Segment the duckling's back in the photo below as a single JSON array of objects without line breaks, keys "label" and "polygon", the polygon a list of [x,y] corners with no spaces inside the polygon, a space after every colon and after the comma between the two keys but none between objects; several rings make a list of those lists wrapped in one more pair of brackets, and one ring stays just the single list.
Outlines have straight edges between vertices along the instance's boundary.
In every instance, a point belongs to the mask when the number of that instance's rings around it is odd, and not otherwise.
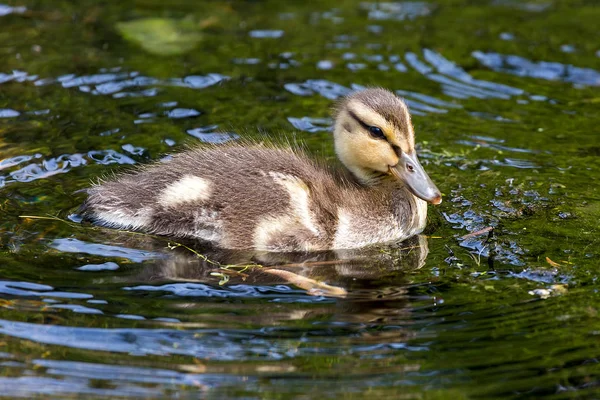
[{"label": "duckling's back", "polygon": [[144,231],[161,235],[199,239],[227,248],[250,248],[273,251],[317,250],[330,249],[335,234],[337,214],[336,206],[342,200],[345,183],[335,173],[314,163],[301,152],[261,145],[246,146],[227,145],[195,149],[174,155],[170,160],[150,165],[120,176],[115,180],[96,185],[88,190],[89,197],[84,205],[84,216],[101,225],[115,228]]}]

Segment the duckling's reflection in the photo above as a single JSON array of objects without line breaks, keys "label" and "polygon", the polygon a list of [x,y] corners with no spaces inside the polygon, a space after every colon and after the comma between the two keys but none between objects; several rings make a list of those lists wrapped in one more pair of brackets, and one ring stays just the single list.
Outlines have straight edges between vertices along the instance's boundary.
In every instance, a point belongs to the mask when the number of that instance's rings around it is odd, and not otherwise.
[{"label": "duckling's reflection", "polygon": [[380,281],[386,278],[421,268],[424,264],[428,253],[427,238],[421,234],[396,245],[357,250],[343,250],[314,253],[278,253],[235,251],[211,248],[199,248],[196,243],[182,243],[172,248],[173,252],[169,257],[159,260],[146,268],[136,279],[148,282],[169,280],[182,281],[192,281],[213,284],[227,276],[227,284],[267,285],[284,284],[292,284],[305,290],[310,294],[337,297],[345,297],[350,296],[358,298],[365,296],[363,283],[374,280]]},{"label": "duckling's reflection", "polygon": [[[336,302],[328,302],[318,307],[301,307],[295,310],[293,315],[287,315],[291,309],[273,309],[261,317],[267,321],[314,318],[320,314],[327,315],[335,314],[337,321],[385,324],[406,321],[409,311],[407,289],[407,274],[424,266],[429,251],[426,236],[419,235],[392,246],[364,249],[302,254],[262,253],[193,248],[207,258],[201,258],[187,248],[177,247],[170,256],[152,263],[131,279],[140,282],[196,282],[215,285],[227,275],[225,286],[238,284],[260,286],[284,284],[298,287],[312,295],[338,298]],[[238,266],[224,269],[218,265],[234,265]],[[243,265],[261,265],[243,269]]]},{"label": "duckling's reflection", "polygon": [[[181,242],[167,246],[167,240],[145,235],[134,235],[124,232],[108,231],[109,242],[127,248],[133,248],[149,252],[151,256],[145,263],[142,270],[124,279],[128,284],[150,283],[155,284],[178,282],[195,282],[218,287],[219,282],[224,283],[223,288],[234,285],[262,286],[291,285],[304,290],[310,295],[337,298],[337,301],[317,302],[321,305],[294,308],[294,315],[289,315],[290,309],[276,307],[260,318],[273,321],[314,317],[318,314],[336,314],[336,320],[366,323],[393,323],[399,320],[405,320],[409,311],[407,289],[411,272],[421,268],[425,263],[429,251],[426,237],[421,235],[413,237],[398,244],[354,250],[343,250],[314,253],[275,253],[226,250],[203,246],[193,242]],[[106,242],[107,231],[103,230],[103,239],[93,237],[92,242]],[[196,302],[185,306],[198,306]],[[114,280],[124,281],[122,276]]]}]

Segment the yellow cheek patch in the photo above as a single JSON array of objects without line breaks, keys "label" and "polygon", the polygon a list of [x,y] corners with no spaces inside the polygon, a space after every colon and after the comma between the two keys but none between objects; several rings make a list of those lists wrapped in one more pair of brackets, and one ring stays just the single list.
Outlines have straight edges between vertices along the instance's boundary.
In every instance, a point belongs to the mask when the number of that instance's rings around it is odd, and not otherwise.
[{"label": "yellow cheek patch", "polygon": [[398,158],[390,145],[383,141],[364,140],[359,143],[356,143],[353,151],[356,164],[366,167],[384,172],[387,172],[388,166],[397,164]]}]

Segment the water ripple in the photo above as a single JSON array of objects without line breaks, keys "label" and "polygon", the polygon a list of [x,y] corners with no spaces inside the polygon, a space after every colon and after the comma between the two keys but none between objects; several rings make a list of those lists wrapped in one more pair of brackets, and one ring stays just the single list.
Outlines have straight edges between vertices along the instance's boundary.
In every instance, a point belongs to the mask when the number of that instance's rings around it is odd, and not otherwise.
[{"label": "water ripple", "polygon": [[95,243],[82,241],[78,239],[70,238],[59,238],[52,241],[48,246],[61,252],[72,253],[80,253],[103,256],[106,257],[115,257],[128,259],[132,261],[137,262],[165,257],[165,255],[159,253],[141,250],[118,246],[106,245]]},{"label": "water ripple", "polygon": [[528,149],[519,148],[506,146],[500,143],[504,143],[504,140],[489,137],[478,135],[469,136],[470,140],[458,140],[457,143],[470,146],[477,147],[477,146],[486,148],[490,148],[503,151],[508,151],[522,153],[539,153],[539,151]]},{"label": "water ripple", "polygon": [[211,125],[187,130],[186,132],[190,135],[206,143],[219,144],[239,139],[240,137],[238,134],[229,132],[218,132],[218,125]]},{"label": "water ripple", "polygon": [[513,55],[506,55],[495,53],[485,53],[480,51],[476,51],[471,54],[483,64],[494,71],[509,73],[515,75],[550,80],[556,80],[586,86],[600,86],[600,72],[590,68],[582,68],[571,65],[567,65],[556,62],[551,62],[543,61],[535,62],[519,56]]},{"label": "water ripple", "polygon": [[131,366],[125,366],[69,361],[65,361],[42,359],[38,359],[31,362],[36,365],[47,369],[47,374],[58,375],[65,377],[72,377],[92,379],[102,379],[114,382],[159,383],[178,385],[197,385],[200,383],[210,386],[217,386],[227,382],[242,380],[244,378],[230,377],[221,375],[217,376],[209,374],[201,374],[203,375],[184,373],[165,369],[151,368],[143,368]]},{"label": "water ripple", "polygon": [[302,118],[287,117],[288,121],[297,129],[303,131],[312,133],[322,131],[331,131],[333,122],[332,118],[323,118],[301,117]]},{"label": "water ripple", "polygon": [[249,32],[249,36],[253,38],[279,38],[283,37],[284,33],[284,31],[280,30],[254,30]]},{"label": "water ripple", "polygon": [[78,88],[80,91],[97,95],[110,95],[115,98],[128,97],[152,97],[158,93],[158,87],[168,86],[183,87],[194,89],[203,89],[229,79],[229,77],[216,73],[212,73],[205,75],[193,75],[180,78],[160,79],[141,75],[137,72],[119,72],[114,69],[104,70],[97,74],[78,76],[74,74],[63,75],[56,78],[44,78],[40,79],[36,76],[29,76],[26,72],[14,71],[11,75],[5,74],[0,74],[0,83],[13,80],[21,82],[26,81],[34,81],[35,86],[44,86],[57,83],[66,88]]},{"label": "water ripple", "polygon": [[27,11],[27,8],[23,6],[19,6],[13,7],[7,5],[1,4],[0,5],[0,17],[5,16],[11,14],[21,14]]},{"label": "water ripple", "polygon": [[[257,331],[240,331],[208,330],[186,331],[171,329],[118,329],[88,328],[52,325],[44,325],[4,320],[0,320],[0,333],[41,343],[65,346],[89,350],[123,353],[138,355],[185,355],[199,358],[223,361],[235,361],[250,357],[254,358],[257,353],[262,353],[261,359],[280,359],[284,354],[279,354],[275,344],[265,341],[251,341]],[[248,346],[249,342],[253,345]]]},{"label": "water ripple", "polygon": [[34,81],[39,77],[36,75],[29,75],[23,71],[15,70],[8,74],[4,73],[0,73],[0,84],[7,82],[13,81],[17,82]]},{"label": "water ripple", "polygon": [[360,4],[361,8],[368,11],[368,18],[372,20],[394,20],[398,21],[409,20],[429,15],[432,11],[433,7],[430,3],[418,1],[403,1],[401,2],[364,2]]},{"label": "water ripple", "polygon": [[54,304],[47,307],[49,308],[62,309],[66,309],[72,311],[76,313],[89,314],[102,314],[104,313],[100,310],[94,308],[82,306],[83,305],[67,304]]},{"label": "water ripple", "polygon": [[491,163],[495,165],[513,167],[521,169],[539,168],[539,165],[531,161],[522,159],[510,158],[505,158],[500,160],[491,160]]},{"label": "water ripple", "polygon": [[77,268],[75,269],[82,271],[91,271],[95,272],[102,271],[113,271],[119,269],[119,265],[117,263],[111,262],[104,262],[106,263],[98,264],[87,264]]},{"label": "water ripple", "polygon": [[226,287],[215,287],[201,283],[173,283],[159,286],[143,285],[123,288],[124,290],[133,291],[168,292],[174,295],[184,297],[207,297],[230,298],[255,298],[270,299],[277,302],[289,302],[314,303],[331,302],[334,300],[324,297],[307,295],[305,291],[293,289],[285,285],[268,286],[230,285]]},{"label": "water ripple", "polygon": [[551,2],[524,2],[520,0],[493,0],[492,5],[511,7],[530,12],[542,12],[548,9],[552,4]]},{"label": "water ripple", "polygon": [[[107,398],[124,397],[147,398],[171,398],[175,389],[179,392],[182,387],[188,386],[194,388],[195,393],[199,387],[203,390],[213,389],[234,384],[243,385],[253,384],[255,378],[221,374],[182,372],[167,369],[120,365],[46,359],[35,359],[25,363],[19,363],[18,367],[27,367],[33,371],[45,370],[44,373],[54,377],[46,377],[40,376],[0,377],[0,388],[3,394],[12,397],[22,397],[29,398],[40,395],[59,396],[69,394]],[[107,382],[106,387],[97,385],[98,380]],[[155,384],[166,386],[161,387]]]},{"label": "water ripple", "polygon": [[[129,384],[122,388],[120,384],[112,388],[100,388],[94,387],[92,380],[68,379],[58,379],[46,377],[30,376],[21,376],[17,377],[0,377],[0,389],[4,395],[10,396],[10,398],[33,398],[42,395],[54,396],[59,395],[71,394],[78,397],[84,395],[108,397],[121,396],[126,397],[133,396],[143,398],[163,398],[164,394],[160,391],[140,386],[133,387]],[[98,379],[100,377],[95,377],[94,380]]]},{"label": "water ripple", "polygon": [[[448,60],[438,53],[429,49],[423,49],[423,56],[426,61],[421,60],[417,54],[411,52],[405,53],[405,59],[412,68],[428,79],[440,83],[444,94],[457,99],[467,99],[472,97],[482,99],[509,99],[514,96],[522,95],[526,93],[521,89],[498,83],[475,79],[463,69],[454,63]],[[284,85],[285,89],[294,94],[301,96],[307,96],[318,94],[326,98],[334,100],[346,95],[355,90],[363,89],[362,85],[352,84],[351,89],[333,82],[321,79],[314,79],[299,83],[288,83]],[[462,108],[460,104],[453,103],[430,96],[405,90],[397,90],[396,93],[406,98],[407,103],[415,115],[424,115],[428,113],[445,113],[452,108]],[[361,69],[367,66],[362,63],[350,63],[346,65],[351,69]],[[343,58],[347,60],[357,58],[355,53],[346,53]],[[406,69],[404,64],[396,63],[396,70],[400,66],[403,73]],[[365,58],[369,60],[379,60],[381,59],[372,55]],[[389,56],[390,62],[395,63],[396,59]],[[386,65],[380,63],[379,68]]]},{"label": "water ripple", "polygon": [[21,114],[18,111],[10,109],[0,109],[0,118],[12,118],[17,117]]},{"label": "water ripple", "polygon": [[523,90],[506,85],[493,82],[479,80],[475,79],[464,70],[454,63],[448,60],[438,53],[429,49],[424,49],[423,51],[424,57],[430,64],[434,66],[437,71],[442,74],[456,79],[464,83],[481,88],[505,94],[511,96],[515,96],[523,94]]},{"label": "water ripple", "polygon": [[[134,160],[127,156],[112,150],[93,150],[83,154],[67,154],[56,157],[45,159],[38,163],[32,163],[11,172],[4,176],[0,175],[0,188],[9,183],[20,182],[30,182],[35,180],[48,178],[54,175],[68,172],[73,168],[84,166],[90,161],[98,164],[107,165],[116,163],[121,164],[135,164]],[[41,156],[37,154],[32,156],[20,156],[14,157],[0,161],[0,170],[15,166],[30,161],[34,158],[40,158]]]},{"label": "water ripple", "polygon": [[13,296],[38,297],[63,298],[68,299],[89,299],[94,296],[83,293],[54,291],[54,287],[47,285],[28,282],[10,281],[0,281],[0,293]]},{"label": "water ripple", "polygon": [[290,92],[297,95],[304,96],[312,95],[316,93],[328,99],[335,100],[352,92],[352,90],[339,84],[322,79],[317,79],[315,80],[308,80],[303,83],[288,83],[284,85],[284,88]]}]

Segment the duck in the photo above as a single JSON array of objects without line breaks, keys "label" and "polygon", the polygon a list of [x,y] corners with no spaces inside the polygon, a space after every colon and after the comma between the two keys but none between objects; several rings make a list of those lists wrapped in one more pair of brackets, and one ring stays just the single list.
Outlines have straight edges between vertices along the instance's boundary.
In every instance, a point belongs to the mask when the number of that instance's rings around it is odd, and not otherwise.
[{"label": "duck", "polygon": [[427,203],[441,204],[442,195],[419,161],[415,147],[415,134],[408,107],[403,100],[391,91],[381,88],[368,88],[348,94],[334,106],[333,143],[341,166],[328,166],[322,161],[311,159],[303,149],[260,142],[238,142],[188,148],[161,161],[142,166],[91,185],[81,209],[82,218],[100,226],[177,238],[193,239],[219,248],[273,252],[304,252],[351,249],[381,244],[400,242],[422,232],[427,221]]}]

